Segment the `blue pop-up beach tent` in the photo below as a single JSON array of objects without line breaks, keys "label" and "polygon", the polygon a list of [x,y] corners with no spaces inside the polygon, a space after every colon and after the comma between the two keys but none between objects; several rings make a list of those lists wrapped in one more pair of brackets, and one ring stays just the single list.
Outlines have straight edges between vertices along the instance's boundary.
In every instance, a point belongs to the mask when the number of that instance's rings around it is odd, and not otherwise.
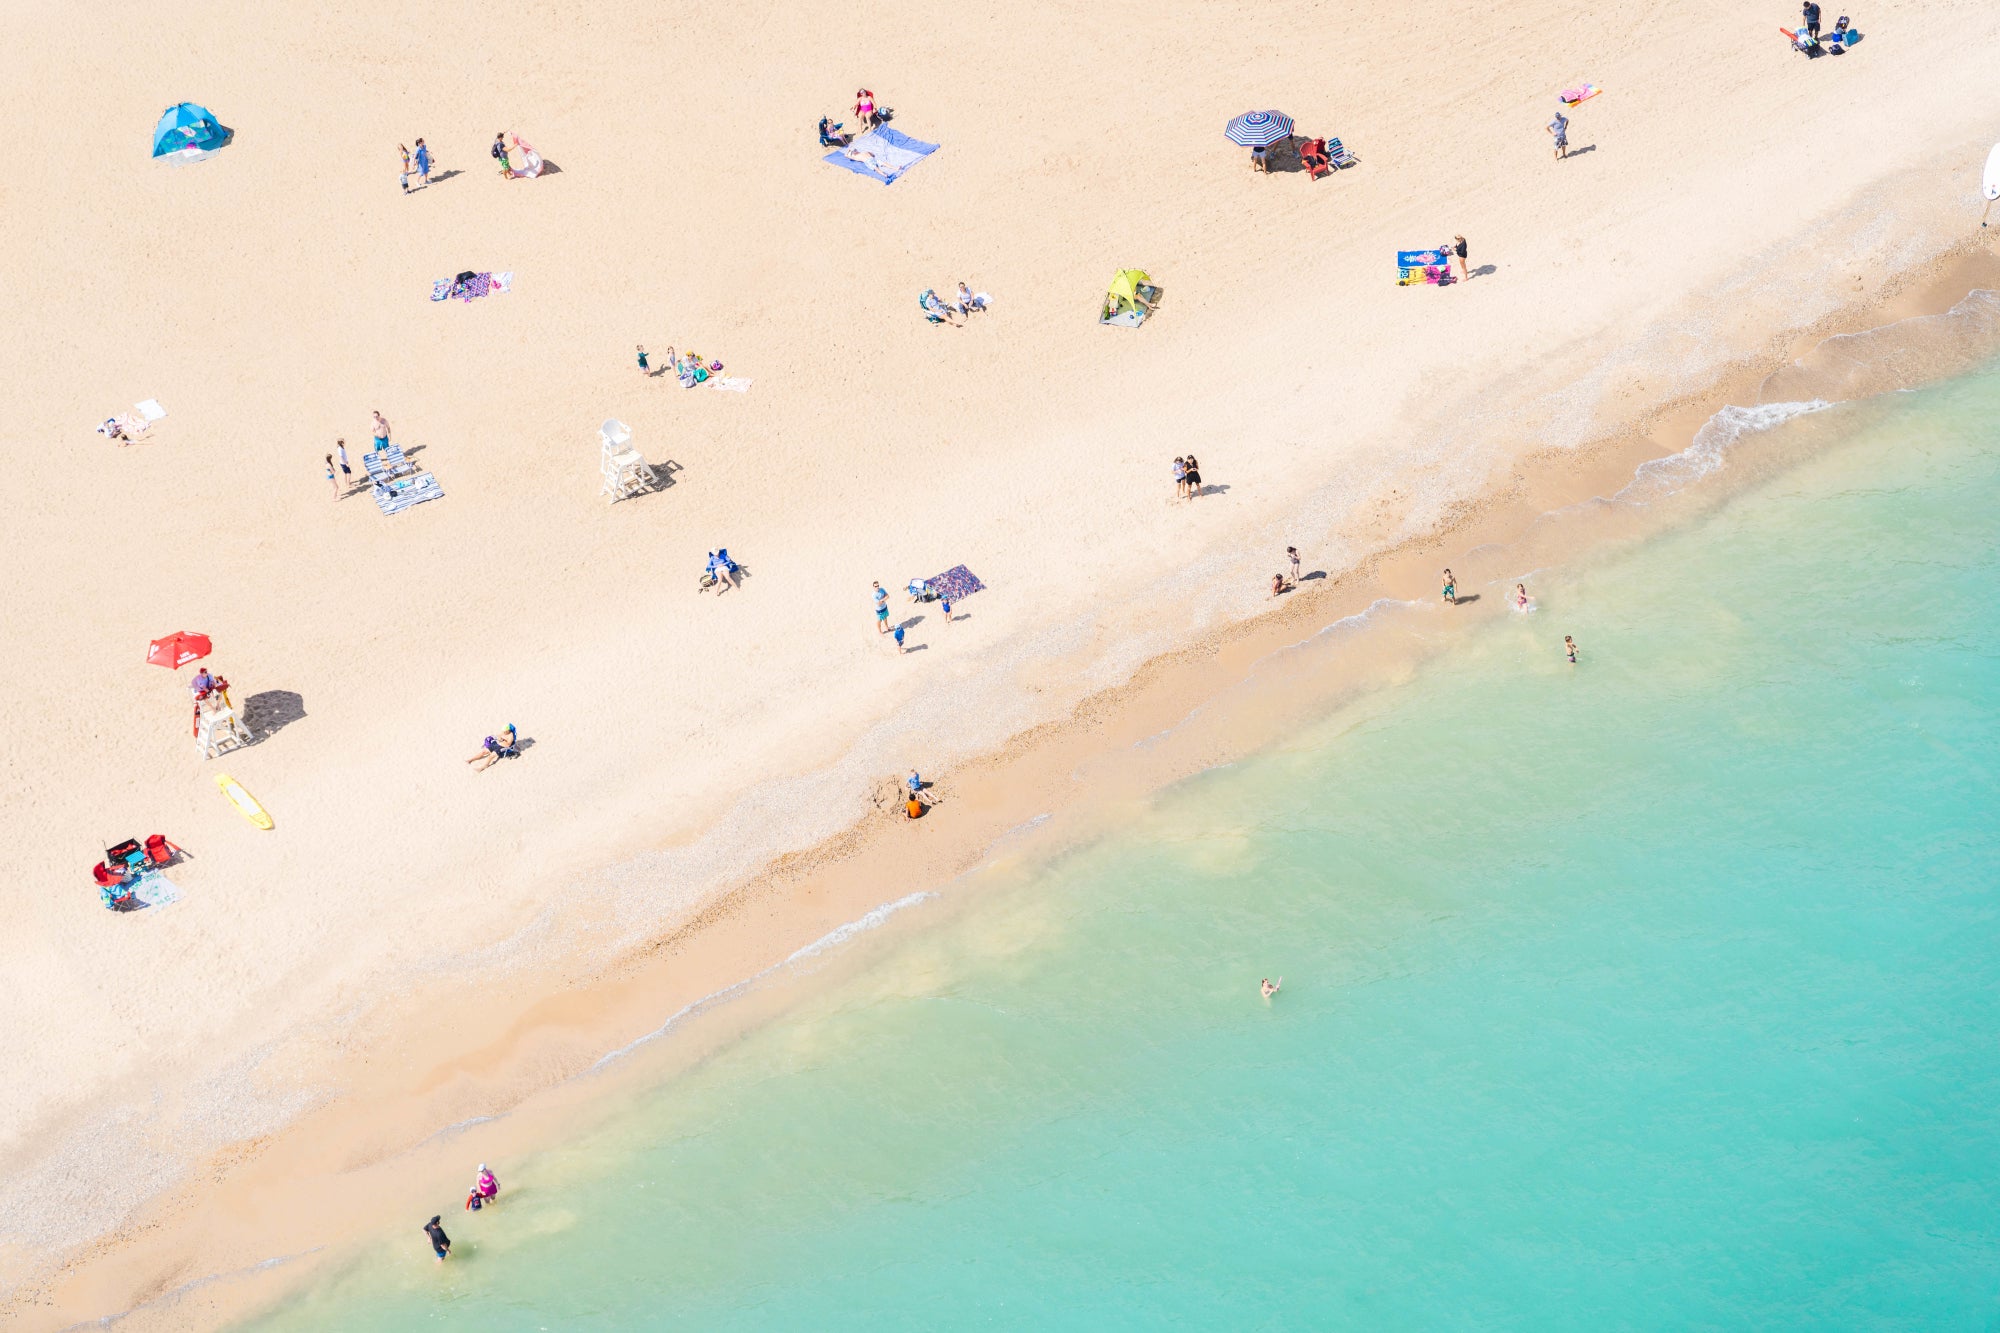
[{"label": "blue pop-up beach tent", "polygon": [[158,157],[192,147],[205,150],[217,149],[228,141],[229,131],[219,124],[212,112],[199,105],[185,102],[165,110],[156,127],[152,156]]}]

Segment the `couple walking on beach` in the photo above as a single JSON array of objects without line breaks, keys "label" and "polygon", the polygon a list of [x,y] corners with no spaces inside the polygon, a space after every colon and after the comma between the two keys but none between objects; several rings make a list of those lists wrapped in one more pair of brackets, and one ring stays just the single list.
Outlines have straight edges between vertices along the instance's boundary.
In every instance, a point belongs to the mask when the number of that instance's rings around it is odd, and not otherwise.
[{"label": "couple walking on beach", "polygon": [[1173,470],[1178,497],[1191,500],[1201,493],[1202,481],[1197,458],[1190,454],[1183,457],[1178,455],[1173,461]]}]

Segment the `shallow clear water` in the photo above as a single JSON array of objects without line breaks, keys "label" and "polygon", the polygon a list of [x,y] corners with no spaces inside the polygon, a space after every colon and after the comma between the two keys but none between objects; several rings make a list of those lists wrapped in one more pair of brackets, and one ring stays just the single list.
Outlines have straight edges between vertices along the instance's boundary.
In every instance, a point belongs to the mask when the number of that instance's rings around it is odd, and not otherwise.
[{"label": "shallow clear water", "polygon": [[[965,905],[855,943],[869,965],[646,1096],[589,1139],[505,1169],[506,1206],[477,1216],[414,1201],[407,1226],[254,1328],[862,1328],[902,1326],[1521,1328],[1865,1326],[1989,1328],[2000,1315],[2000,799],[2000,603],[1988,579],[2000,544],[2000,374],[1985,373],[1853,411],[1852,437],[1672,534],[1539,585],[1535,615],[1501,613],[1498,586],[1470,609],[1486,626],[1402,686],[1362,699],[1282,749],[1179,785],[1123,833],[1012,885],[959,886]],[[456,1257],[434,1266],[417,1224],[443,1210]],[[1263,975],[1285,978],[1274,1004],[1256,996]],[[1575,669],[1558,652],[1567,632],[1584,651]]]}]

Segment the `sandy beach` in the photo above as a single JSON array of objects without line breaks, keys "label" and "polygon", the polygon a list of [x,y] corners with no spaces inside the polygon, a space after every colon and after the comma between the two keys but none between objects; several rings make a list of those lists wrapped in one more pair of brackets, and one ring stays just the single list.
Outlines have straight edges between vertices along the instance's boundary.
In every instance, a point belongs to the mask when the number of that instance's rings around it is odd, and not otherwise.
[{"label": "sandy beach", "polygon": [[[355,1178],[320,1221],[333,1231],[381,1196],[383,1164],[433,1132],[556,1083],[672,995],[714,991],[869,907],[951,874],[1031,805],[955,799],[834,893],[805,871],[854,854],[885,780],[919,766],[948,792],[981,756],[1038,742],[1076,757],[1132,739],[1074,711],[1165,654],[1215,654],[1244,619],[1331,616],[1337,598],[1429,577],[1428,535],[1541,512],[1731,382],[1917,292],[1945,305],[1980,277],[1939,263],[1981,264],[1977,167],[2000,128],[1984,92],[2000,18],[1910,2],[1856,17],[1868,39],[1844,57],[1806,61],[1773,31],[1794,16],[1671,6],[1652,19],[1674,41],[1633,42],[1628,14],[1586,19],[1554,6],[1324,16],[1323,38],[1257,24],[1246,5],[940,15],[896,4],[832,33],[803,10],[669,19],[637,10],[244,15],[221,29],[162,34],[130,8],[21,17],[39,141],[8,183],[11,514],[4,616],[33,687],[9,696],[5,977],[15,1005],[0,1112],[0,1212],[10,1316],[60,1326],[318,1242],[310,1225],[272,1236],[269,1192],[292,1170]],[[189,743],[184,680],[143,662],[146,641],[182,628],[213,636],[212,665],[284,722],[245,752],[204,762]],[[934,153],[890,187],[825,166],[811,130],[866,83]],[[378,408],[445,498],[386,518],[361,491],[333,500],[319,461],[342,436],[357,466]],[[1253,175],[1222,123],[1264,105],[1347,142],[1361,163],[1326,180]],[[188,851],[176,904],[123,917],[102,910],[87,872],[109,843],[161,831]],[[237,134],[210,160],[176,169],[145,156],[160,108],[191,98]],[[597,424],[618,417],[671,486],[612,506],[598,494]],[[696,349],[754,384],[740,396],[639,374],[632,347]],[[1394,254],[1467,235],[1475,278],[1446,289],[1396,287]],[[1136,332],[1095,323],[1106,281],[1135,265],[1165,289],[1158,315]],[[986,583],[950,622],[895,590],[960,563]],[[916,294],[967,282],[995,302],[960,328],[927,326]],[[555,171],[506,182],[484,150],[497,129],[531,140]],[[1551,161],[1553,90],[1586,78],[1608,90],[1571,113],[1571,159]],[[513,272],[509,294],[432,303],[431,283],[465,270]],[[123,450],[91,427],[149,397],[169,414]],[[440,161],[430,188],[402,194],[395,147],[425,136]],[[1274,605],[1266,591],[1289,543],[1326,584]],[[705,553],[726,544],[750,575],[725,597],[696,592]],[[461,761],[509,721],[534,744],[484,774]],[[277,827],[255,831],[215,792],[223,769],[259,796]],[[870,622],[878,579],[917,651],[898,656]],[[1169,464],[1197,452],[1209,493],[1177,502]],[[1200,697],[1191,677],[1147,707]]]}]

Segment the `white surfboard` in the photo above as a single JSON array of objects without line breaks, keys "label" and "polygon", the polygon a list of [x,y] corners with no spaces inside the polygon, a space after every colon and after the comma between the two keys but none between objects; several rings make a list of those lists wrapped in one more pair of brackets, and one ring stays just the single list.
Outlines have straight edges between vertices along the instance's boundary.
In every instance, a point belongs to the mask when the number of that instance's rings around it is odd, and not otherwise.
[{"label": "white surfboard", "polygon": [[1996,144],[1987,159],[1984,171],[1983,194],[1987,200],[2000,200],[2000,144]]}]

